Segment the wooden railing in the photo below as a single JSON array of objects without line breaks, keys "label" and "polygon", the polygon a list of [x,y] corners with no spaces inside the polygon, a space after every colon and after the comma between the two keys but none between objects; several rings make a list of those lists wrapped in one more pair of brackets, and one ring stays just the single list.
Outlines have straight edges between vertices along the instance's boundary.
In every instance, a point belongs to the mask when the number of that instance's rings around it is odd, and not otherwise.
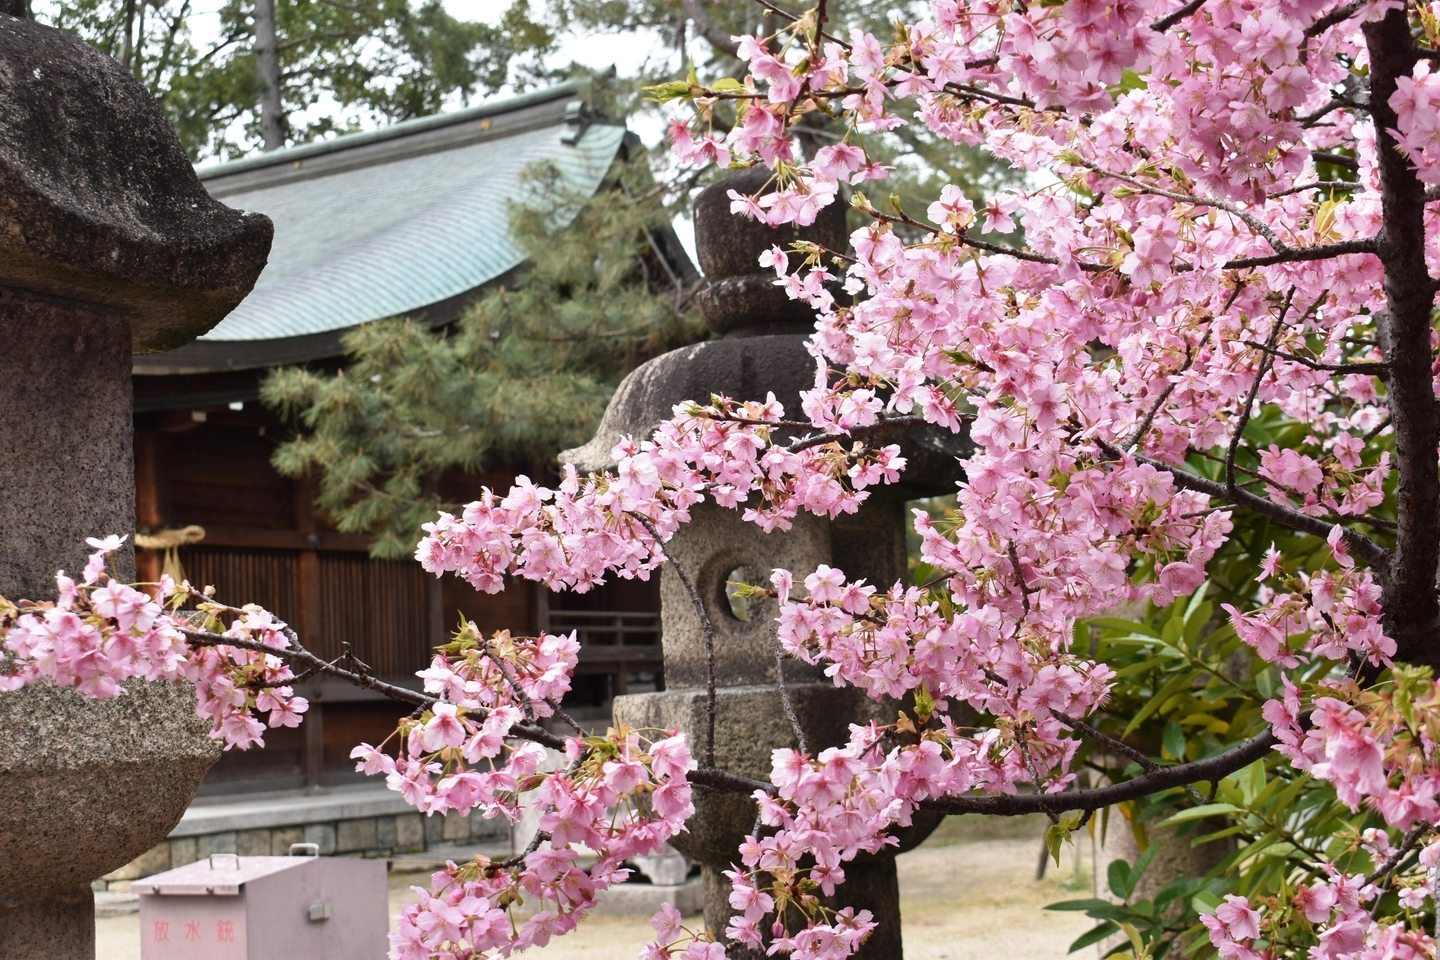
[{"label": "wooden railing", "polygon": [[581,645],[580,661],[596,663],[611,662],[658,663],[661,659],[660,634],[660,616],[656,612],[565,610],[549,609],[545,630],[550,633],[568,633],[574,630]]}]

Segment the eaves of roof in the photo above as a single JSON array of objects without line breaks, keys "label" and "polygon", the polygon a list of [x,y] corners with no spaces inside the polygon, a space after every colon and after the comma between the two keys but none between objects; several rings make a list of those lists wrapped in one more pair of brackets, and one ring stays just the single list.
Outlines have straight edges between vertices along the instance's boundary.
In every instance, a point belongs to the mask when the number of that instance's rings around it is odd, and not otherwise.
[{"label": "eaves of roof", "polygon": [[587,122],[573,84],[565,85],[496,103],[200,169],[200,176],[213,195],[234,207],[269,214],[277,227],[270,261],[249,297],[221,324],[194,343],[168,353],[135,357],[137,375],[184,374],[255,368],[336,356],[344,333],[367,321],[407,315],[434,325],[454,320],[480,289],[506,280],[524,259],[507,235],[510,203],[524,195],[526,172],[540,164],[552,164],[572,191],[591,194],[603,181],[627,135],[623,126]]}]

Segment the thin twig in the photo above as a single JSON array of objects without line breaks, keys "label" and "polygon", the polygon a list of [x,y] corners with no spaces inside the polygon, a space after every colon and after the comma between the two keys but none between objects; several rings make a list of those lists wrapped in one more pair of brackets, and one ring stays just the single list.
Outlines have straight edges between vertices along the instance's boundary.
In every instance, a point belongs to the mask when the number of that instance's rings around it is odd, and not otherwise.
[{"label": "thin twig", "polygon": [[1314,370],[1340,373],[1371,374],[1380,375],[1389,369],[1389,364],[1384,362],[1374,362],[1328,363],[1317,361],[1276,349],[1254,341],[1244,340],[1245,345],[1267,352],[1273,357],[1300,364]]},{"label": "thin twig", "polygon": [[496,655],[490,647],[489,642],[482,639],[480,646],[483,655],[487,656],[496,666],[504,679],[522,703],[526,720],[530,723],[535,722],[536,717],[532,701],[500,657]]},{"label": "thin twig", "polygon": [[[1140,765],[1144,772],[1153,773],[1164,768],[1154,762],[1149,756],[1119,739],[1108,735],[1081,720],[1056,714],[1052,714],[1061,724],[1069,727],[1107,746]],[[1207,802],[1191,783],[1182,786],[1192,798],[1202,805]]]},{"label": "thin twig", "polygon": [[523,852],[498,863],[494,865],[504,870],[523,864],[528,856],[538,850],[541,844],[548,841],[552,835],[546,831],[537,831]]},{"label": "thin twig", "polygon": [[785,654],[779,642],[773,621],[771,622],[770,636],[775,655],[777,672],[777,681],[781,696],[783,710],[791,725],[797,739],[798,748],[801,754],[806,755],[810,753],[807,739],[792,701],[785,675],[784,664]]},{"label": "thin twig", "polygon": [[1234,494],[1240,491],[1235,478],[1235,462],[1244,431],[1251,417],[1251,412],[1263,380],[1273,361],[1273,348],[1284,325],[1284,318],[1292,303],[1295,291],[1293,286],[1287,294],[1283,306],[1272,327],[1265,350],[1248,394],[1239,412],[1238,420],[1230,439],[1225,460],[1226,493]]},{"label": "thin twig", "polygon": [[1013,540],[1007,542],[1007,551],[1017,583],[1021,592],[1024,616],[1028,617],[1031,612],[1030,596],[1033,591],[1026,582],[1022,571],[1017,549]]},{"label": "thin twig", "polygon": [[1401,844],[1381,866],[1366,878],[1365,885],[1372,885],[1383,881],[1396,867],[1403,860],[1405,856],[1417,846],[1422,835],[1431,829],[1431,823],[1422,821],[1405,836]]},{"label": "thin twig", "polygon": [[552,697],[546,697],[545,700],[552,710],[552,714],[571,727],[574,731],[582,736],[586,735],[587,731],[573,718],[565,711],[561,707],[559,703]]},{"label": "thin twig", "polygon": [[[1230,502],[1274,521],[1286,527],[1325,539],[1336,524],[1304,514],[1239,488],[1231,492],[1224,483],[1207,479],[1159,460],[1137,454],[1126,454],[1117,447],[1097,437],[1093,442],[1111,459],[1122,460],[1127,456],[1171,475],[1177,486]],[[1359,532],[1345,526],[1343,533],[1347,544],[1354,553],[1374,569],[1384,570],[1389,561],[1389,552]]]},{"label": "thin twig", "polygon": [[[179,631],[196,646],[227,646],[269,654],[289,663],[298,663],[315,673],[329,675],[358,687],[375,691],[390,699],[428,709],[441,702],[439,698],[382,681],[369,674],[348,670],[318,657],[303,648],[292,630],[286,628],[285,632],[292,646],[286,648],[278,648],[265,644],[182,627]],[[565,740],[534,724],[517,724],[510,729],[513,736],[559,750],[565,750]],[[490,712],[482,708],[469,710],[484,717]]]},{"label": "thin twig", "polygon": [[[1017,731],[1017,744],[1025,767],[1030,776],[1037,795],[1043,795],[1043,787],[1042,782],[1027,746],[1027,727],[1022,725]],[[1059,823],[1058,813],[1046,807],[1044,811],[1052,823]]]}]

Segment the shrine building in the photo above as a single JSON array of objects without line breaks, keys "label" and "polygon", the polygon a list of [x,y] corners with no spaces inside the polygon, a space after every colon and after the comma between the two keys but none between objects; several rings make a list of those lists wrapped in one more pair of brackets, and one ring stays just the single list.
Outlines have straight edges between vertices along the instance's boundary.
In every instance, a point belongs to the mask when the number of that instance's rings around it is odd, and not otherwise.
[{"label": "shrine building", "polygon": [[[588,194],[613,187],[612,166],[642,147],[633,132],[593,115],[572,83],[514,98],[198,169],[209,193],[232,207],[264,213],[275,222],[275,239],[267,266],[249,297],[216,328],[186,347],[133,360],[138,533],[153,544],[181,541],[173,550],[192,584],[214,584],[222,601],[260,603],[293,625],[306,648],[328,659],[340,656],[344,645],[384,680],[418,688],[415,675],[464,614],[487,632],[504,628],[525,634],[577,630],[583,647],[575,685],[564,707],[582,719],[604,725],[614,695],[662,688],[658,582],[619,581],[585,596],[554,594],[523,580],[490,597],[449,575],[438,581],[413,561],[372,560],[367,536],[340,533],[316,508],[313,481],[283,477],[271,465],[272,453],[292,430],[258,402],[261,379],[271,367],[301,364],[332,371],[344,365],[341,337],[360,324],[401,315],[437,328],[453,322],[481,295],[514,279],[527,265],[507,235],[508,200],[521,195],[523,172],[541,162],[555,165],[570,188]],[[312,705],[300,729],[267,730],[264,750],[226,752],[200,789],[202,801],[247,794],[322,793],[357,783],[349,750],[360,741],[379,743],[410,708],[344,684],[320,681],[296,684]],[[506,489],[516,475],[554,465],[496,465],[483,476],[446,476],[441,490],[457,504],[473,498],[482,484]],[[696,270],[668,228],[650,237],[669,269],[693,279]],[[138,550],[141,579],[157,579],[165,561],[159,549]]]}]

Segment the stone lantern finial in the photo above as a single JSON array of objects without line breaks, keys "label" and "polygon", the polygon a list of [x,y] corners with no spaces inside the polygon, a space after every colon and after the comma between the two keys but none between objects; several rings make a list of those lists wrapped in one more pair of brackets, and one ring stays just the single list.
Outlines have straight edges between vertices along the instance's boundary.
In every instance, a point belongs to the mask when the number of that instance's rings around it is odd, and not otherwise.
[{"label": "stone lantern finial", "polygon": [[772,174],[768,168],[757,166],[729,176],[702,191],[696,198],[694,210],[698,259],[708,284],[695,297],[706,326],[715,333],[730,338],[783,334],[809,334],[814,326],[814,310],[804,303],[790,299],[783,288],[775,285],[775,275],[756,263],[761,253],[775,246],[788,251],[795,241],[815,242],[831,250],[842,250],[847,246],[846,207],[838,202],[823,209],[814,224],[800,229],[790,224],[776,229],[752,219],[730,214],[730,191],[752,196],[765,191]]},{"label": "stone lantern finial", "polygon": [[[146,89],[113,58],[66,34],[28,19],[2,19],[0,23],[0,101],[8,105],[0,114],[0,288],[84,302],[128,325],[135,353],[159,352],[188,342],[217,324],[249,292],[265,263],[274,229],[266,216],[235,211],[212,198],[198,179],[171,126]],[[24,0],[4,0],[22,9]]]}]

